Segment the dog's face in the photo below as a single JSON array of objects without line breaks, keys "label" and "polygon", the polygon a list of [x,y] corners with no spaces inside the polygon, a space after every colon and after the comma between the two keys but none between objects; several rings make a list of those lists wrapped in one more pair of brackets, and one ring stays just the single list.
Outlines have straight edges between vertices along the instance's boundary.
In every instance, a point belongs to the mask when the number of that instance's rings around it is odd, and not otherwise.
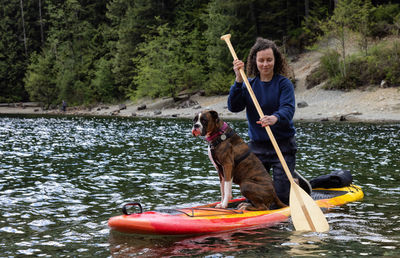
[{"label": "dog's face", "polygon": [[205,136],[218,129],[219,119],[218,114],[216,111],[210,110],[205,110],[195,116],[193,120],[192,135],[196,137],[200,135]]}]

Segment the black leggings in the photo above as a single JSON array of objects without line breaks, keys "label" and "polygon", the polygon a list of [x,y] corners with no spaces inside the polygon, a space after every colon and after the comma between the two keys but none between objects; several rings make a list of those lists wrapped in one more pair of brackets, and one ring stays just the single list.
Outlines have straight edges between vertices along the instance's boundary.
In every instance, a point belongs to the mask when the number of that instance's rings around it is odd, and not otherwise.
[{"label": "black leggings", "polygon": [[[261,161],[269,174],[271,169],[272,169],[273,182],[276,193],[280,200],[285,204],[289,204],[290,183],[279,159],[271,143],[250,142],[249,145],[250,148]],[[293,174],[295,168],[296,160],[296,156],[297,146],[294,137],[287,140],[279,142],[278,143],[288,167],[293,177],[297,177]]]}]

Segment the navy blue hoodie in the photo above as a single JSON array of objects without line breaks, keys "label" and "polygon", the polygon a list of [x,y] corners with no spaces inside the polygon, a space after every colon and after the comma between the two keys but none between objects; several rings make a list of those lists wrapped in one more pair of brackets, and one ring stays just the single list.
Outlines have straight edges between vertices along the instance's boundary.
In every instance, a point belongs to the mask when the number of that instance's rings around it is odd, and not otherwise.
[{"label": "navy blue hoodie", "polygon": [[[266,115],[275,115],[278,119],[277,123],[270,127],[277,141],[289,138],[295,135],[295,130],[293,122],[293,118],[295,110],[295,102],[294,87],[290,80],[284,76],[275,74],[270,82],[262,82],[258,76],[254,78],[250,78],[249,81],[256,97],[265,116]],[[244,83],[239,83],[235,82],[231,87],[228,99],[228,109],[232,112],[238,112],[243,111],[246,107],[246,111],[248,122],[248,132],[250,139],[257,142],[264,141],[270,141],[266,131],[261,125],[255,122],[260,120],[258,113]]]}]

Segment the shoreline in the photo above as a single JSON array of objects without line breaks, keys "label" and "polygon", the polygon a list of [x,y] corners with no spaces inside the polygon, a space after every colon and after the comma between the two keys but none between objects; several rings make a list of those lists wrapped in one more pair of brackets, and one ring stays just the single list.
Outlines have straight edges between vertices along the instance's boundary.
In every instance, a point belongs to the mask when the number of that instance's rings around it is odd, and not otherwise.
[{"label": "shoreline", "polygon": [[[306,79],[313,69],[319,65],[321,53],[317,51],[301,53],[297,60],[291,64],[296,80],[295,90],[296,106],[294,121],[337,121],[360,122],[388,122],[400,123],[400,87],[384,88],[377,86],[371,86],[351,91],[323,90],[324,83],[310,89],[306,88]],[[45,111],[33,103],[25,103],[16,107],[11,107],[0,103],[0,114],[18,114],[51,115],[118,117],[161,118],[187,118],[191,119],[200,111],[206,109],[212,109],[218,112],[222,119],[246,119],[246,112],[232,113],[227,108],[227,95],[219,96],[203,96],[197,94],[187,97],[178,102],[174,102],[172,98],[148,99],[143,99],[135,103],[131,101],[118,104],[100,104],[91,108],[83,107],[67,107],[66,113],[58,109]]]},{"label": "shoreline", "polygon": [[[295,122],[339,121],[358,122],[396,123],[400,122],[400,89],[396,88],[372,89],[363,91],[355,90],[350,92],[332,91],[325,91],[316,87],[305,91],[295,92],[297,103],[296,111],[294,117]],[[0,114],[11,114],[52,115],[111,117],[163,118],[186,118],[191,119],[200,111],[206,109],[212,109],[218,112],[222,119],[237,119],[246,120],[246,112],[232,113],[227,108],[227,95],[206,97],[198,95],[193,95],[189,99],[176,103],[170,98],[152,100],[148,99],[142,100],[137,103],[129,102],[122,104],[106,105],[102,104],[91,108],[75,107],[68,107],[66,112],[57,109],[45,111],[31,103],[24,106],[13,107],[0,105]],[[306,107],[298,107],[302,105]]]}]

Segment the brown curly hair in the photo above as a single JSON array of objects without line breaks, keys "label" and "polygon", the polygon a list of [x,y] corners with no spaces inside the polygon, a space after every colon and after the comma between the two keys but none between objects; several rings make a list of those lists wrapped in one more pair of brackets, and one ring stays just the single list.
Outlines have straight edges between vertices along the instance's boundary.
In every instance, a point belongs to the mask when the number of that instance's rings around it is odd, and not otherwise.
[{"label": "brown curly hair", "polygon": [[259,72],[257,68],[256,56],[258,52],[267,49],[272,48],[275,60],[274,70],[274,74],[280,74],[286,76],[288,75],[289,71],[288,65],[285,58],[281,53],[276,45],[273,41],[259,37],[258,36],[255,43],[251,49],[249,55],[247,59],[247,64],[246,68],[248,76],[252,77],[259,76]]}]

